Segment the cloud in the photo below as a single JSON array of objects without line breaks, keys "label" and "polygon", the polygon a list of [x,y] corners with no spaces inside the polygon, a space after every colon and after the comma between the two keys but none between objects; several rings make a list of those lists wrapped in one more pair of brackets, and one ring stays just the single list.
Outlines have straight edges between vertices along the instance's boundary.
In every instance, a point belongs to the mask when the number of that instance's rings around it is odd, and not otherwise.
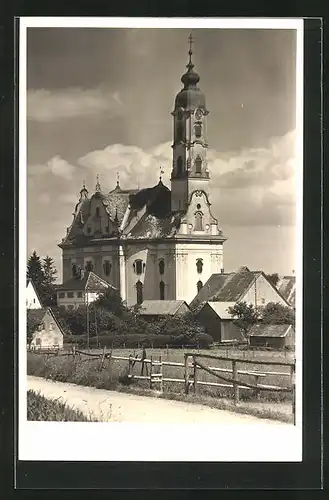
[{"label": "cloud", "polygon": [[113,93],[104,87],[100,87],[89,89],[85,89],[78,87],[72,87],[65,89],[52,90],[42,89],[32,89],[28,91],[27,98],[27,119],[42,122],[52,122],[57,120],[104,114],[108,116],[116,116],[121,113],[124,106],[121,100],[119,92]]},{"label": "cloud", "polygon": [[28,165],[28,174],[30,178],[36,177],[40,175],[51,174],[57,177],[62,178],[66,180],[71,180],[75,171],[76,171],[76,167],[72,165],[58,155],[49,159],[46,163],[42,164],[36,164]]}]

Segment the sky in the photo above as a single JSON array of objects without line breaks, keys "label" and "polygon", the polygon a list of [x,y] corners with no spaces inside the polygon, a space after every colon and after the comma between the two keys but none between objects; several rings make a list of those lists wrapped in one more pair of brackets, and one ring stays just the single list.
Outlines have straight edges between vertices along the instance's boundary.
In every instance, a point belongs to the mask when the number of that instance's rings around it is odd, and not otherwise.
[{"label": "sky", "polygon": [[[183,88],[180,80],[188,60],[188,29],[172,29],[28,28],[27,39],[27,177],[28,255],[34,250],[43,257],[48,254],[53,257],[61,279],[61,251],[58,246],[73,218],[72,214],[84,179],[90,194],[94,193],[97,173],[103,191],[107,192],[115,187],[118,171],[122,188],[148,187],[158,183],[160,168],[164,170],[163,181],[169,188],[172,156],[172,117],[175,95]],[[290,274],[295,267],[295,191],[296,169],[295,151],[296,103],[296,32],[291,30],[222,29],[193,29],[193,61],[200,76],[199,88],[204,92],[209,113],[207,122],[211,182],[210,197],[212,211],[227,239],[224,245],[224,267],[226,273],[243,265],[269,273]]]}]

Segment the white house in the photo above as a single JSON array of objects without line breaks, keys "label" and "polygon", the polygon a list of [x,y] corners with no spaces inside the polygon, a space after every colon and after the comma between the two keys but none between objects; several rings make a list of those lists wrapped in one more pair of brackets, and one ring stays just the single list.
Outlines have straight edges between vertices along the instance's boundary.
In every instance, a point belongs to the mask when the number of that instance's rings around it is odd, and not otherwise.
[{"label": "white house", "polygon": [[34,310],[28,310],[27,315],[27,324],[30,325],[31,331],[31,337],[30,348],[34,349],[51,348],[56,347],[60,349],[63,348],[63,343],[64,333],[62,328],[50,308],[41,308]]},{"label": "white house", "polygon": [[104,280],[91,271],[89,271],[71,279],[62,284],[57,287],[57,303],[58,307],[63,307],[67,309],[74,309],[82,305],[89,304],[95,301],[106,289],[110,287],[114,288],[110,283]]},{"label": "white house", "polygon": [[27,281],[26,292],[26,307],[28,310],[31,309],[38,309],[42,308],[42,304],[35,286],[32,280],[28,279]]}]

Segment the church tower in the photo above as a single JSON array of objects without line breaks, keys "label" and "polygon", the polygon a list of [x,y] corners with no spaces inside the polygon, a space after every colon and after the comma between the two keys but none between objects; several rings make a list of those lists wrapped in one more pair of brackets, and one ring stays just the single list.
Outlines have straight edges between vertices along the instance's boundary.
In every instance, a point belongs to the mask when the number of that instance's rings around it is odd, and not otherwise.
[{"label": "church tower", "polygon": [[189,53],[189,60],[187,66],[187,70],[181,79],[184,88],[176,95],[174,110],[172,113],[173,117],[173,161],[171,179],[172,203],[172,212],[186,211],[191,193],[197,190],[203,191],[209,197],[209,172],[207,162],[207,150],[208,146],[206,138],[206,124],[208,112],[206,108],[205,97],[198,86],[200,78],[198,74],[194,70],[194,65],[192,61],[192,46],[193,40],[190,34],[189,41],[190,46]]}]

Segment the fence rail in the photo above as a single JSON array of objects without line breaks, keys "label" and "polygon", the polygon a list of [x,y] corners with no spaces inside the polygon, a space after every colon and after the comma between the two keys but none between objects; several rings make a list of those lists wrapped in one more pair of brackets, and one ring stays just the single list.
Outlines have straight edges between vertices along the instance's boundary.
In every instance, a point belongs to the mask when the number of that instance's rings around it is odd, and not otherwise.
[{"label": "fence rail", "polygon": [[[114,355],[112,349],[108,353],[105,346],[100,354],[77,349],[73,346],[72,350],[65,352],[59,350],[53,351],[33,350],[33,352],[40,352],[52,356],[68,356],[79,357],[79,361],[83,362],[93,359],[100,359],[99,369],[103,370],[105,360],[114,361],[128,361],[128,367],[127,377],[131,380],[148,380],[150,389],[157,385],[162,393],[164,382],[172,382],[184,384],[186,394],[189,394],[191,388],[196,395],[199,386],[222,387],[233,389],[234,404],[239,404],[241,390],[253,391],[257,399],[262,391],[292,393],[292,411],[295,424],[295,362],[261,360],[250,360],[233,357],[227,357],[201,353],[189,352],[184,352],[184,363],[169,361],[162,361],[161,354],[158,359],[144,356],[139,357],[135,355],[119,356]],[[237,363],[244,364],[279,366],[285,366],[290,367],[290,372],[247,370],[238,370]],[[289,386],[279,386],[259,383],[259,379],[273,375],[289,377]],[[183,378],[163,377],[163,366],[182,368],[184,372]],[[206,366],[199,360],[213,360],[231,362],[231,368],[223,368],[211,366]],[[200,371],[206,372],[220,380],[220,382],[202,381],[197,378]],[[254,383],[239,379],[238,375],[253,377]],[[134,367],[136,363],[142,364],[140,374],[134,373]],[[144,368],[147,374],[144,375]],[[82,356],[87,357],[82,360]]]}]

